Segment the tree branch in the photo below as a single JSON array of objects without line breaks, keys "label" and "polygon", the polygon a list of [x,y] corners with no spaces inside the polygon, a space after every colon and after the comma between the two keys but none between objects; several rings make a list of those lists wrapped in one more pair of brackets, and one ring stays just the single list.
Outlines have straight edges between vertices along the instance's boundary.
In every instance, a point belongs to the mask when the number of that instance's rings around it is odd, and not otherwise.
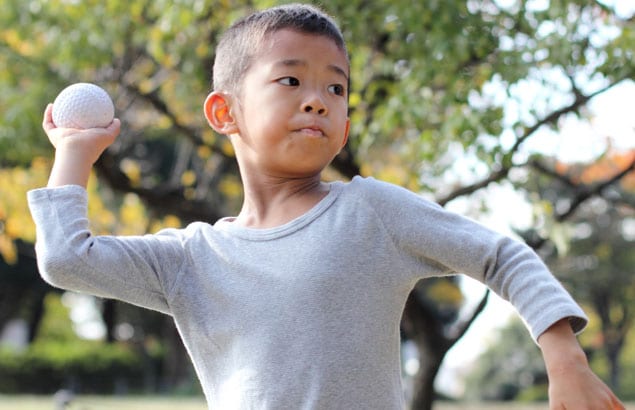
[{"label": "tree branch", "polygon": [[[635,158],[631,163],[621,171],[601,182],[592,185],[580,184],[575,182],[568,176],[551,169],[537,160],[530,161],[530,164],[533,168],[542,173],[550,176],[560,181],[566,185],[575,189],[575,194],[569,207],[565,211],[554,214],[554,219],[558,222],[562,222],[566,220],[587,200],[594,196],[601,195],[602,191],[608,187],[618,182],[631,172],[635,171]],[[527,244],[535,250],[543,246],[548,239],[540,236],[530,240],[526,240]]]},{"label": "tree branch", "polygon": [[176,186],[168,184],[147,188],[134,186],[125,174],[123,174],[115,164],[116,158],[106,150],[95,164],[95,168],[99,175],[107,181],[110,187],[121,192],[128,192],[136,194],[154,210],[161,212],[174,214],[178,216],[186,222],[197,221],[202,221],[213,223],[224,216],[216,209],[211,206],[209,201],[201,200],[187,200],[185,198],[182,186]]},{"label": "tree branch", "polygon": [[155,110],[169,118],[175,130],[186,137],[194,144],[198,146],[207,146],[211,148],[214,153],[227,157],[227,155],[219,145],[206,143],[200,136],[201,130],[187,125],[180,122],[176,114],[170,110],[168,106],[165,102],[159,95],[157,91],[154,91],[146,93],[142,92],[136,85],[130,84],[121,84],[125,89],[133,95],[149,103]]},{"label": "tree branch", "polygon": [[[502,158],[511,158],[515,153],[519,151],[521,145],[543,126],[554,123],[564,115],[576,111],[594,97],[605,92],[626,79],[622,78],[588,95],[583,95],[579,92],[575,92],[575,100],[570,104],[555,111],[539,120],[533,125],[524,129],[523,133],[519,136],[514,144]],[[508,161],[503,160],[488,176],[475,183],[458,188],[444,197],[437,199],[437,202],[443,206],[452,200],[462,196],[470,194],[489,185],[491,183],[499,181],[505,178],[513,168],[518,167],[525,164],[514,164],[512,160]],[[572,87],[576,90],[575,83]]]},{"label": "tree branch", "polygon": [[467,331],[471,326],[476,319],[485,308],[488,302],[489,297],[490,293],[490,289],[487,289],[481,300],[477,306],[474,310],[469,318],[456,325],[456,331],[454,335],[450,340],[450,344],[453,345],[464,336]]},{"label": "tree branch", "polygon": [[618,182],[631,172],[635,171],[635,158],[629,165],[619,172],[612,176],[600,182],[590,185],[577,183],[568,176],[551,169],[537,160],[530,161],[530,164],[533,168],[544,174],[548,175],[562,182],[568,186],[575,189],[575,194],[570,205],[566,210],[555,215],[555,220],[561,222],[565,220],[575,212],[580,205],[593,196],[599,195],[608,187]]},{"label": "tree branch", "polygon": [[508,166],[502,167],[502,166],[498,169],[493,171],[484,179],[473,184],[467,185],[456,189],[446,196],[436,200],[436,202],[442,206],[444,206],[452,200],[465,195],[468,195],[488,186],[491,183],[499,181],[506,178],[513,166]]}]

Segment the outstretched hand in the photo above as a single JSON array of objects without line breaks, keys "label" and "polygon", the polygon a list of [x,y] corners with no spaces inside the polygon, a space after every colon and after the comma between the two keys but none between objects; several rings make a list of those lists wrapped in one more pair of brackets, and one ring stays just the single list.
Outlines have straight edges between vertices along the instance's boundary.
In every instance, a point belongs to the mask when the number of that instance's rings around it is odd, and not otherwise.
[{"label": "outstretched hand", "polygon": [[556,323],[538,338],[542,350],[549,379],[549,410],[625,410],[624,406],[607,385],[594,374],[589,365],[585,355],[578,343],[566,319]]},{"label": "outstretched hand", "polygon": [[566,369],[562,368],[562,373],[556,376],[553,374],[550,375],[549,398],[550,410],[625,410],[625,407],[606,385],[592,372],[589,366],[582,363],[576,366],[572,366]]},{"label": "outstretched hand", "polygon": [[55,161],[50,176],[48,186],[50,187],[73,184],[86,186],[92,166],[107,147],[115,141],[120,131],[120,123],[119,119],[114,119],[110,125],[104,128],[77,129],[73,128],[60,128],[55,125],[52,118],[53,105],[49,104],[45,111],[42,126],[52,144],[56,149]]}]

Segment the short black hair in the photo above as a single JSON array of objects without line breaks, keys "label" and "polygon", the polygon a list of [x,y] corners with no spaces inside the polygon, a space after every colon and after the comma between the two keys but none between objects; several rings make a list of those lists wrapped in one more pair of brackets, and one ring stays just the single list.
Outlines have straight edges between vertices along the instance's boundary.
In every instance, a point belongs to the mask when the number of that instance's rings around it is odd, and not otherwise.
[{"label": "short black hair", "polygon": [[289,29],[304,33],[324,36],[330,39],[348,56],[343,35],[334,20],[326,13],[317,7],[310,5],[294,3],[271,8],[251,14],[235,22],[222,36],[217,47],[213,71],[213,88],[217,91],[238,92],[243,76],[250,66],[253,57],[261,47],[264,39],[270,34],[283,29]]}]

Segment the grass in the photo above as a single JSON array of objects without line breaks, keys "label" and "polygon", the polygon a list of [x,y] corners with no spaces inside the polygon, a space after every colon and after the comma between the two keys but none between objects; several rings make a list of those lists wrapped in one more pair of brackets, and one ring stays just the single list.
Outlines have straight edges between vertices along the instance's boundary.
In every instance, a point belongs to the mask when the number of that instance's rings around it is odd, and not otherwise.
[{"label": "grass", "polygon": [[[70,410],[199,410],[207,410],[203,398],[181,397],[165,397],[157,396],[149,397],[145,396],[137,397],[90,396],[78,396],[67,409]],[[55,410],[54,402],[52,396],[6,396],[0,395],[0,410]],[[461,404],[439,403],[435,406],[435,410],[542,410],[547,409],[547,404],[514,404],[510,403],[498,404],[491,403],[483,404]],[[635,402],[626,406],[628,410],[635,410]]]},{"label": "grass", "polygon": [[[181,410],[206,410],[205,400],[201,398],[181,397],[127,397],[105,396],[79,396],[68,406],[68,410],[172,410],[176,409]],[[0,410],[55,410],[55,404],[52,396],[0,396]]]}]

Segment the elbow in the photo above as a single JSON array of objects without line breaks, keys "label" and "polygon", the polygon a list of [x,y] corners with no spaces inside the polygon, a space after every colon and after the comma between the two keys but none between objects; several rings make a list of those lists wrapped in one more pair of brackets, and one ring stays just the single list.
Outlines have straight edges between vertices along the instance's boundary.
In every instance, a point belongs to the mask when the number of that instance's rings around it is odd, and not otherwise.
[{"label": "elbow", "polygon": [[69,288],[69,281],[67,273],[61,263],[59,263],[51,258],[46,258],[44,259],[38,259],[38,267],[40,275],[45,282],[56,288],[67,289]]},{"label": "elbow", "polygon": [[47,253],[37,255],[37,264],[40,275],[44,281],[54,287],[69,290],[73,290],[73,273],[76,269],[74,267],[76,261],[71,260],[71,258],[59,257],[59,255]]},{"label": "elbow", "polygon": [[36,256],[39,273],[43,280],[54,287],[69,290],[79,290],[78,287],[82,287],[82,282],[81,272],[86,269],[86,265],[82,255],[87,253],[87,249],[91,247],[90,235],[83,232],[81,232],[69,238],[64,238],[53,236],[49,237],[42,235],[35,243]]}]

